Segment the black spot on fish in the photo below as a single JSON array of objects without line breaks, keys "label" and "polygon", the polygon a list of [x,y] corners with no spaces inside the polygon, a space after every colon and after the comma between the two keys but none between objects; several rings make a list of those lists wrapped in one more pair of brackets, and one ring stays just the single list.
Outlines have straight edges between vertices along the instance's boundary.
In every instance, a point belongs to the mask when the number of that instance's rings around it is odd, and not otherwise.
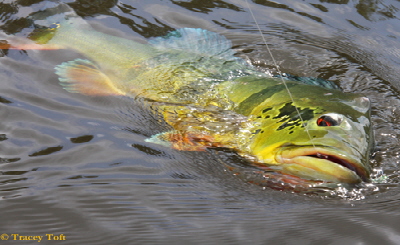
[{"label": "black spot on fish", "polygon": [[295,128],[292,126],[300,126],[301,124],[300,120],[298,118],[298,120],[286,122],[279,126],[277,130],[280,131],[278,130],[282,130],[288,127],[290,127],[289,130]]},{"label": "black spot on fish", "polygon": [[296,112],[296,107],[293,106],[292,103],[288,102],[290,103],[286,103],[283,107],[279,109],[280,113],[275,117],[272,119],[279,119],[277,118],[287,117]]},{"label": "black spot on fish", "polygon": [[[290,119],[288,118],[290,117],[286,116],[282,118],[281,117],[281,121],[280,119],[277,123],[285,122],[286,121]],[[273,118],[276,119],[276,118],[277,117]]]},{"label": "black spot on fish", "polygon": [[[296,126],[300,126],[301,124],[301,120],[299,114],[300,112],[301,117],[304,121],[308,121],[314,117],[314,110],[307,108],[302,109],[294,107],[291,102],[287,103],[281,108],[279,110],[280,113],[275,117],[272,119],[282,119],[277,122],[283,124],[279,126],[277,130],[282,130],[290,126],[289,130],[291,130]],[[303,127],[306,125],[302,125]]]},{"label": "black spot on fish", "polygon": [[261,132],[261,129],[257,129],[253,134],[257,134]]},{"label": "black spot on fish", "polygon": [[[253,94],[239,104],[237,111],[237,112],[246,116],[247,115],[254,109],[254,107],[259,105],[266,100],[275,94],[280,92],[286,89],[284,85],[279,84],[262,90]],[[295,86],[295,84],[288,84],[289,89],[291,86]]]},{"label": "black spot on fish", "polygon": [[271,108],[267,108],[263,110],[262,113],[264,114],[269,111],[273,109]]}]

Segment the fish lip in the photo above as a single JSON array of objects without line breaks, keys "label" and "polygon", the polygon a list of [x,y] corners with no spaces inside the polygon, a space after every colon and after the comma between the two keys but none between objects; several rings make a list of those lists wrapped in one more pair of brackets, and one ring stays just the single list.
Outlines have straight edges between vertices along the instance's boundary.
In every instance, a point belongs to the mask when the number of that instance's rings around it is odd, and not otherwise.
[{"label": "fish lip", "polygon": [[360,161],[355,158],[349,156],[342,151],[334,147],[321,146],[317,145],[303,146],[293,145],[291,146],[285,146],[281,148],[276,156],[276,161],[283,164],[296,162],[296,158],[300,157],[305,158],[314,158],[319,159],[333,163],[341,166],[356,174],[360,180],[365,182],[369,182],[369,172]]}]

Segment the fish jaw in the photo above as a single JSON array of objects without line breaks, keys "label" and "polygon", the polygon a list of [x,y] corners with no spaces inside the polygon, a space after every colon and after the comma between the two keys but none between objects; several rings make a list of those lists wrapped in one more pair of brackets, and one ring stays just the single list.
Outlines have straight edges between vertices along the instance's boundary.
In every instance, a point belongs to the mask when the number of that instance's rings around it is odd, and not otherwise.
[{"label": "fish jaw", "polygon": [[369,180],[370,170],[364,166],[361,161],[354,157],[351,157],[347,154],[333,147],[319,146],[314,146],[299,146],[281,147],[277,152],[275,156],[276,165],[271,167],[284,174],[293,175],[300,178],[315,181],[321,181],[333,183],[343,183],[354,184]]},{"label": "fish jaw", "polygon": [[282,172],[295,175],[302,178],[337,183],[358,183],[362,181],[368,181],[369,175],[369,170],[365,168],[361,161],[349,156],[345,153],[333,147],[315,146],[301,146],[295,147],[282,147],[277,153],[275,159],[282,169]]}]

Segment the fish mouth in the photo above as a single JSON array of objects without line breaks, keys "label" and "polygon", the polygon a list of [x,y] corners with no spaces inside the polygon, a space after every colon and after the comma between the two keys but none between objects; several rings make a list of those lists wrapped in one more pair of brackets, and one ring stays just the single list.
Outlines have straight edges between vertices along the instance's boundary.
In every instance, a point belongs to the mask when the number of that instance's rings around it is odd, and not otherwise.
[{"label": "fish mouth", "polygon": [[282,147],[276,155],[276,162],[280,165],[279,167],[283,173],[290,174],[305,179],[319,181],[339,183],[359,183],[363,181],[367,182],[369,178],[369,171],[360,160],[345,153],[337,148],[322,146],[290,146],[286,147]]}]

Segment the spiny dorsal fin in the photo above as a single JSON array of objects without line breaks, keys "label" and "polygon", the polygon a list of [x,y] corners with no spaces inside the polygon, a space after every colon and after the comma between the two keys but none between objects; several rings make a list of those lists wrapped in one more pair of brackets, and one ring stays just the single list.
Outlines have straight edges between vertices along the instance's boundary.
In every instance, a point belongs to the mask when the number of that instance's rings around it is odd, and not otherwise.
[{"label": "spiny dorsal fin", "polygon": [[56,67],[56,73],[59,77],[60,84],[68,91],[72,93],[80,93],[90,95],[125,95],[125,93],[114,86],[112,82],[107,75],[106,75],[97,67],[90,61],[82,59],[75,59],[77,60],[62,63]]},{"label": "spiny dorsal fin", "polygon": [[175,31],[171,32],[167,35],[163,37],[157,37],[148,41],[155,47],[160,50],[181,50],[186,52],[209,56],[218,57],[225,60],[234,60],[239,58],[234,57],[234,51],[230,48],[232,47],[231,42],[223,36],[213,32],[198,28],[183,28]]},{"label": "spiny dorsal fin", "polygon": [[[335,84],[334,82],[326,80],[321,78],[309,77],[301,77],[292,75],[285,73],[284,73],[282,77],[285,79],[292,81],[296,81],[300,82],[304,84],[320,86],[326,88],[331,89],[335,89],[340,90],[340,87]],[[281,77],[278,75],[274,76],[277,77]]]}]

